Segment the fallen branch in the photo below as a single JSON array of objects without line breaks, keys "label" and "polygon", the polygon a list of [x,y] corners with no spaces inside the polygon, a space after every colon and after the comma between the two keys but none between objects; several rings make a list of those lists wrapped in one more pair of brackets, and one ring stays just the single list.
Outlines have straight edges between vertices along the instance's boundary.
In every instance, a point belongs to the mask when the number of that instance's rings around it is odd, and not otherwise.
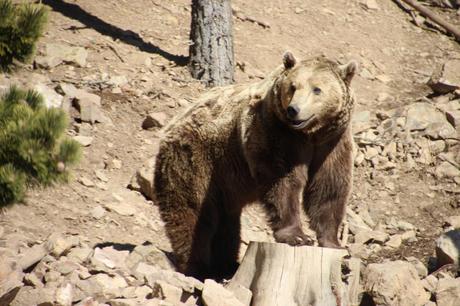
[{"label": "fallen branch", "polygon": [[115,47],[108,43],[106,44],[109,49],[112,50],[115,55],[119,58],[121,62],[125,63],[126,62],[123,58],[118,52],[115,48]]},{"label": "fallen branch", "polygon": [[[460,42],[460,30],[458,29],[453,25],[444,20],[435,14],[425,7],[419,4],[412,0],[401,0],[401,1],[406,3],[412,7],[419,12],[423,16],[430,19],[438,25],[445,29],[445,30],[453,35],[456,39],[456,40]],[[398,2],[400,1],[395,1]]]},{"label": "fallen branch", "polygon": [[234,16],[238,19],[242,21],[247,21],[252,22],[264,28],[270,28],[270,26],[268,23],[261,21],[258,20],[252,17],[244,15],[238,10],[237,9],[233,9],[232,11]]}]

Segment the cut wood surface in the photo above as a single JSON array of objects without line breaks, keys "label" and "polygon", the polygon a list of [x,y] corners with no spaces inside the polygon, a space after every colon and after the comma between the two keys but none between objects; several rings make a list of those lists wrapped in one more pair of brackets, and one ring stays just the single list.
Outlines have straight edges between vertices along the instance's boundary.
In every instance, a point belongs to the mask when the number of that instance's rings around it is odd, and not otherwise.
[{"label": "cut wood surface", "polygon": [[[238,288],[244,287],[252,290],[252,300],[250,305],[257,306],[268,306],[315,305],[319,306],[338,305],[355,305],[359,291],[359,260],[349,261],[343,258],[349,254],[346,250],[306,246],[298,247],[292,247],[286,244],[274,243],[251,242],[239,268],[227,287],[231,291],[237,292]],[[344,276],[342,270],[352,272]],[[349,264],[347,269],[341,269],[345,264]]]}]

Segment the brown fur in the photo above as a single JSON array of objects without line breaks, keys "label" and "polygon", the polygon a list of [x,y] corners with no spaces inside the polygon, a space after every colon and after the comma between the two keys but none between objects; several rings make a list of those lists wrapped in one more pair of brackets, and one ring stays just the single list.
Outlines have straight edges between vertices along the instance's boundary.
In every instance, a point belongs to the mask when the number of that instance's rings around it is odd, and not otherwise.
[{"label": "brown fur", "polygon": [[[298,63],[290,53],[284,57],[284,65],[277,69],[264,80],[256,84],[229,86],[212,90],[164,129],[165,137],[161,144],[156,163],[155,178],[156,196],[164,222],[175,253],[179,270],[202,279],[207,277],[220,278],[229,277],[235,272],[240,241],[240,216],[244,205],[260,199],[271,213],[275,240],[293,245],[310,244],[310,240],[301,229],[300,216],[301,202],[309,215],[321,246],[338,247],[337,234],[351,187],[352,157],[350,122],[353,100],[349,85],[356,67],[354,63],[341,67],[325,58],[316,58]],[[303,128],[297,130],[286,116],[287,107],[296,103],[300,106],[299,119]],[[312,94],[314,86],[321,86],[321,94]],[[312,119],[305,121],[304,115]]]}]

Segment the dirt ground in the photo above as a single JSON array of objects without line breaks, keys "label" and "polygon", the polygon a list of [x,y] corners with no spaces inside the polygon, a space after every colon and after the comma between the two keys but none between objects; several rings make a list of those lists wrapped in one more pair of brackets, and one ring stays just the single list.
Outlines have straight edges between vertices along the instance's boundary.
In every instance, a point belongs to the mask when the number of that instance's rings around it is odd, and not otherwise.
[{"label": "dirt ground", "polygon": [[[141,0],[135,1],[117,0],[95,1],[85,0],[67,1],[65,5],[50,1],[41,1],[53,7],[45,37],[40,41],[39,52],[47,43],[56,42],[86,48],[89,53],[86,67],[61,65],[49,70],[27,68],[19,74],[33,78],[38,74],[48,76],[53,83],[68,82],[102,96],[102,109],[113,123],[89,125],[73,122],[68,134],[75,135],[77,130],[83,130],[94,138],[92,144],[84,149],[82,161],[75,169],[71,183],[50,188],[30,190],[26,203],[6,208],[0,216],[0,225],[4,230],[2,247],[14,248],[45,240],[51,233],[57,232],[79,236],[90,245],[105,242],[141,244],[147,240],[166,251],[170,249],[157,208],[140,194],[127,188],[133,174],[152,155],[158,130],[145,130],[140,126],[147,113],[154,111],[164,112],[171,118],[205,90],[204,86],[191,78],[185,64],[189,46],[190,0]],[[341,60],[356,59],[361,63],[362,70],[353,83],[357,99],[356,111],[370,110],[373,114],[409,104],[428,95],[431,91],[425,84],[435,67],[448,59],[460,59],[460,45],[439,31],[422,29],[412,23],[410,16],[391,1],[378,1],[379,9],[367,9],[358,1],[335,0],[315,1],[292,1],[270,0],[251,1],[235,0],[231,4],[245,15],[270,24],[269,28],[234,18],[234,38],[237,82],[248,82],[256,80],[279,65],[284,51],[289,49],[300,58],[321,53]],[[446,188],[459,188],[455,183],[438,181],[430,174],[432,166],[415,165],[412,169],[403,164],[397,171],[381,171],[362,165],[355,168],[354,189],[350,206],[356,210],[366,206],[374,222],[385,222],[392,218],[409,222],[417,227],[417,242],[405,243],[398,250],[381,252],[372,261],[415,255],[426,263],[434,253],[434,240],[442,231],[444,217],[459,214],[458,193],[447,192]],[[246,239],[271,240],[263,213],[256,207],[251,207],[243,217]],[[135,213],[126,216],[110,210],[101,218],[95,218],[90,212],[98,205],[107,206],[111,203],[124,203],[135,209]],[[121,91],[114,91],[99,81],[107,76],[125,76],[128,82],[120,86]],[[454,10],[437,11],[450,21],[460,27],[460,19]],[[107,182],[98,178],[95,171],[107,175]],[[85,187],[85,178],[95,183]],[[387,99],[377,99],[386,93]],[[387,189],[389,181],[393,188]]]}]

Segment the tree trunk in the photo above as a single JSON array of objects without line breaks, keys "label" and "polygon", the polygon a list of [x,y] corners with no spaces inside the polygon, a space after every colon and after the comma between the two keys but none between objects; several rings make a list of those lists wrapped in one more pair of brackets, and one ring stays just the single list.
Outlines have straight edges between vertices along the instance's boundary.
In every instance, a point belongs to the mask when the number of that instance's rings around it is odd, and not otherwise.
[{"label": "tree trunk", "polygon": [[209,86],[217,86],[231,84],[234,80],[234,65],[233,46],[232,23],[232,12],[230,0],[192,0],[192,16],[190,38],[193,44],[190,47],[190,59],[189,66],[193,77],[201,80]]},{"label": "tree trunk", "polygon": [[342,306],[349,305],[358,305],[359,281],[359,273],[360,261],[356,259],[344,260],[344,256],[349,253],[345,250],[305,246],[299,247],[292,247],[286,244],[251,242],[238,270],[226,288],[236,293],[241,291],[242,287],[252,291],[252,306],[291,306],[310,305],[321,306],[338,305]]}]

